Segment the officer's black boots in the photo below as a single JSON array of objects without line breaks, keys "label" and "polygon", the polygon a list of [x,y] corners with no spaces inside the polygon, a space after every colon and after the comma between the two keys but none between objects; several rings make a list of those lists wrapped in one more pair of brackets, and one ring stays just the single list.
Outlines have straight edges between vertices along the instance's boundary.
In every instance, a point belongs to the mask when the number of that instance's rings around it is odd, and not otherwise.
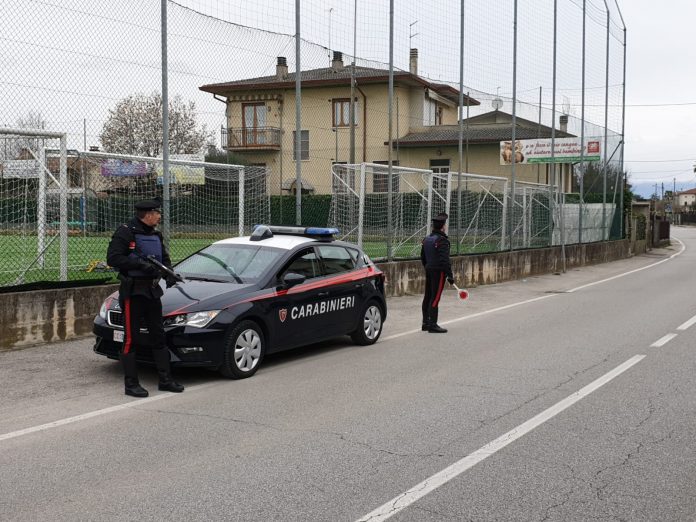
[{"label": "officer's black boots", "polygon": [[134,351],[127,354],[121,354],[120,358],[124,371],[125,394],[134,397],[143,398],[148,396],[148,391],[143,388],[139,383],[137,375],[137,369]]},{"label": "officer's black boots", "polygon": [[140,398],[148,397],[149,394],[148,391],[141,386],[137,378],[125,377],[125,394],[131,396],[135,397]]},{"label": "officer's black boots", "polygon": [[158,389],[161,391],[166,391],[179,393],[184,391],[184,386],[174,381],[171,375],[170,368],[170,354],[167,348],[161,349],[153,349],[152,352],[156,364],[159,377],[159,382]]},{"label": "officer's black boots", "polygon": [[430,333],[447,333],[447,329],[445,329],[436,324],[432,324],[428,329],[429,334]]},{"label": "officer's black boots", "polygon": [[422,331],[428,331],[429,327],[429,324],[425,322],[423,322],[422,325]]}]

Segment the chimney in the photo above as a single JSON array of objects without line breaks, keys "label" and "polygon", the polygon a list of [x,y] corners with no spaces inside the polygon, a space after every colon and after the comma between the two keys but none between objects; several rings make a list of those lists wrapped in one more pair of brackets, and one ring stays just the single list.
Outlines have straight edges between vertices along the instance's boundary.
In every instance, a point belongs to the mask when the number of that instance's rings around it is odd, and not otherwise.
[{"label": "chimney", "polygon": [[288,70],[287,61],[286,57],[277,57],[276,76],[277,80],[285,80],[288,75]]},{"label": "chimney", "polygon": [[418,75],[418,49],[412,49],[414,48],[410,49],[409,72],[414,75]]},{"label": "chimney", "polygon": [[563,132],[567,132],[568,122],[568,115],[562,114],[564,115],[560,115],[559,122],[560,131]]},{"label": "chimney", "polygon": [[344,68],[342,52],[336,51],[335,52],[334,50],[332,63],[331,66],[335,73],[336,72],[343,70]]}]

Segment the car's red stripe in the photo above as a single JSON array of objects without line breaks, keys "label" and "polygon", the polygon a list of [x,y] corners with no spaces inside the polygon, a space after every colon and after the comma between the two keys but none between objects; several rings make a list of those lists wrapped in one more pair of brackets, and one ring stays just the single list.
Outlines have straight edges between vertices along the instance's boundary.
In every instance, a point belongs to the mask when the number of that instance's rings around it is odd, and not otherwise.
[{"label": "car's red stripe", "polygon": [[[359,270],[344,273],[318,281],[303,284],[294,287],[288,290],[274,290],[225,305],[223,309],[248,302],[254,302],[276,297],[280,297],[288,294],[293,295],[302,293],[320,288],[333,286],[359,280],[371,276],[383,273],[375,267],[370,266]],[[170,317],[184,312],[192,303],[165,315],[165,317]]]}]

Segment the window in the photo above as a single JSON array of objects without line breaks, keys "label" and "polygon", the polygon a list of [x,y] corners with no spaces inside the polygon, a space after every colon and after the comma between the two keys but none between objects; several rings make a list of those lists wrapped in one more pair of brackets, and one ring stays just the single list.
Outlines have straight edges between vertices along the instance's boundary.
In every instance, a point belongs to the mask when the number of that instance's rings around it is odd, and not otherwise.
[{"label": "window", "polygon": [[324,266],[325,272],[328,275],[349,271],[354,269],[355,265],[355,261],[348,251],[345,248],[337,246],[319,246],[318,249]]},{"label": "window", "polygon": [[260,145],[264,144],[266,138],[265,133],[267,110],[265,103],[251,103],[247,104],[243,104],[243,141],[245,145]]},{"label": "window", "polygon": [[[378,193],[388,193],[388,172],[386,167],[385,169],[373,172],[373,192]],[[392,176],[392,192],[399,192],[400,182],[399,174],[393,171]],[[374,164],[388,165],[388,161],[375,161]],[[392,165],[395,167],[399,165],[399,161],[392,161]]]},{"label": "window", "polygon": [[433,190],[441,194],[447,192],[447,178],[446,174],[450,171],[450,159],[434,159],[430,161],[430,168],[433,172]]},{"label": "window", "polygon": [[423,122],[424,126],[428,126],[437,125],[438,110],[437,104],[435,101],[429,98],[424,98],[423,117]]},{"label": "window", "polygon": [[[300,140],[301,138],[300,160],[309,160],[309,130],[302,130]],[[296,131],[293,131],[293,160],[296,160],[297,156],[297,152],[296,148],[297,144],[296,139]]]},{"label": "window", "polygon": [[318,259],[314,250],[315,249],[307,249],[300,253],[294,258],[283,272],[281,278],[286,274],[291,272],[299,274],[304,276],[308,279],[320,276],[321,272]]},{"label": "window", "polygon": [[[332,99],[332,106],[333,112],[332,121],[332,127],[348,127],[350,124],[350,98],[343,98],[341,99]],[[354,106],[355,113],[354,114],[354,122],[356,126],[359,121],[359,105],[356,99]]]},{"label": "window", "polygon": [[241,279],[245,283],[255,282],[266,275],[268,269],[279,259],[283,251],[279,249],[235,244],[213,244],[190,256],[176,265],[176,271],[189,276],[199,276],[237,282]]}]

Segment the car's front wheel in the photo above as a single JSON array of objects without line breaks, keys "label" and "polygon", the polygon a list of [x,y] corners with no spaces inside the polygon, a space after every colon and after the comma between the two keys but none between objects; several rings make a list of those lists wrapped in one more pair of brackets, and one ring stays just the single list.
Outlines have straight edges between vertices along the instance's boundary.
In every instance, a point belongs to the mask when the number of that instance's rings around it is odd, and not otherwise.
[{"label": "car's front wheel", "polygon": [[351,338],[355,344],[362,345],[370,345],[375,343],[381,335],[383,324],[383,313],[381,307],[376,301],[372,300],[367,303],[363,310],[359,324],[357,329],[351,333]]},{"label": "car's front wheel", "polygon": [[258,324],[252,321],[242,321],[231,330],[225,337],[224,356],[219,372],[226,378],[239,379],[250,377],[257,371],[263,359],[265,352],[265,341],[263,333]]}]

